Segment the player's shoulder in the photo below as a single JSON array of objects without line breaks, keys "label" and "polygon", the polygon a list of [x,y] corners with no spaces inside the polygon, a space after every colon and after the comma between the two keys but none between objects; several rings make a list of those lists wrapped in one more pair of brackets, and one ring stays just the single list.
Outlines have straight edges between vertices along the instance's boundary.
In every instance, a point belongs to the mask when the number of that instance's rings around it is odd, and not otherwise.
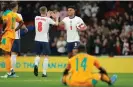
[{"label": "player's shoulder", "polygon": [[21,14],[19,13],[15,13],[19,16],[21,16]]},{"label": "player's shoulder", "polygon": [[81,17],[77,16],[74,17],[77,19],[81,19]]},{"label": "player's shoulder", "polygon": [[84,56],[88,58],[95,59],[96,57],[92,55],[85,53],[79,53],[78,56]]},{"label": "player's shoulder", "polygon": [[52,19],[46,16],[46,17],[39,16],[35,16],[35,20],[36,18],[40,18],[43,19],[41,18],[46,19]]},{"label": "player's shoulder", "polygon": [[5,12],[4,10],[3,16],[7,16],[11,11],[12,10],[6,10]]},{"label": "player's shoulder", "polygon": [[22,18],[22,15],[20,13],[16,13],[18,16]]},{"label": "player's shoulder", "polygon": [[68,19],[69,19],[68,15],[66,18],[65,16],[63,20]]},{"label": "player's shoulder", "polygon": [[52,20],[52,18],[46,16],[45,19],[50,20]]},{"label": "player's shoulder", "polygon": [[95,56],[88,54],[88,57],[94,60],[98,59],[95,57],[97,56]]},{"label": "player's shoulder", "polygon": [[40,16],[35,16],[35,18],[38,18],[42,16]]}]

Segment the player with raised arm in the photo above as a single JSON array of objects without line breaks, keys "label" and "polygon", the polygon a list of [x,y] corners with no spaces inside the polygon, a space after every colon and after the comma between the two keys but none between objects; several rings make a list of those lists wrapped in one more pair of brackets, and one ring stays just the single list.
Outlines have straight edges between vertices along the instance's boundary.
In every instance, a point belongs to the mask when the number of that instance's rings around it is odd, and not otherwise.
[{"label": "player with raised arm", "polygon": [[[3,24],[3,30],[2,37],[0,45],[0,47],[4,52],[6,66],[7,72],[8,73],[4,76],[1,77],[6,78],[12,76],[11,67],[11,61],[10,54],[11,50],[15,37],[15,31],[19,30],[22,25],[23,25],[23,21],[21,19],[17,14],[18,6],[17,2],[11,2],[10,5],[10,9],[12,10],[6,10],[3,14],[2,18]],[[17,21],[19,24],[17,28],[15,28],[16,24]]]},{"label": "player with raised arm", "polygon": [[[49,36],[48,38],[49,26],[50,24],[55,25],[57,26],[58,24],[58,17],[56,17],[56,22],[54,22],[49,16],[48,18],[47,15],[47,8],[45,6],[41,6],[43,7],[40,7],[40,12],[41,16],[36,16],[35,19],[35,25],[36,33],[35,37],[36,51],[36,55],[34,63],[35,64],[34,69],[34,75],[37,76],[38,76],[38,68],[40,60],[40,56],[42,52],[44,56],[43,67],[43,72],[42,77],[47,77],[47,75],[46,71],[48,67],[48,63],[49,61],[48,56],[50,53],[49,38],[48,40]],[[50,13],[52,12],[48,12],[48,14],[50,17]]]},{"label": "player with raised arm", "polygon": [[[12,76],[15,77],[16,77],[15,71],[16,61],[17,56],[20,51],[20,30],[19,30],[15,32],[16,36],[15,34],[15,40],[14,40],[11,52],[11,68]],[[28,30],[24,24],[23,25],[21,28],[22,30],[23,28],[25,32],[28,32]],[[18,13],[17,14],[23,21],[22,15]],[[16,28],[19,24],[18,21],[17,23],[16,21]]]},{"label": "player with raised arm", "polygon": [[73,55],[77,53],[78,52],[78,48],[80,44],[80,39],[78,31],[82,31],[87,29],[85,28],[87,28],[85,24],[81,18],[77,16],[75,16],[75,11],[76,11],[74,6],[69,6],[68,9],[68,17],[65,17],[59,24],[59,26],[64,25],[65,29],[67,32],[67,45],[68,57],[71,58],[72,56]]},{"label": "player with raised arm", "polygon": [[[63,76],[62,81],[63,83],[69,85],[71,87],[95,87],[95,86],[97,82],[98,81],[100,80],[105,82],[109,85],[113,85],[117,78],[117,75],[114,75],[110,78],[107,73],[106,71],[100,64],[96,57],[89,55],[86,53],[85,54],[85,49],[84,47],[80,49],[80,53],[81,51],[82,53],[77,54],[70,59],[69,60],[68,65],[64,72],[63,71]],[[94,66],[99,70],[101,71],[98,73],[93,73],[93,69]]]}]

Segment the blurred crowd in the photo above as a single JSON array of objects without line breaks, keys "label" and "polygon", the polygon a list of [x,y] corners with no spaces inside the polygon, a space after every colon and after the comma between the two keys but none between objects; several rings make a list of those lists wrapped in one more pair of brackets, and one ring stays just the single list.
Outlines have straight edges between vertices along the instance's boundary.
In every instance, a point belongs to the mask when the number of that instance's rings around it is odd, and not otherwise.
[{"label": "blurred crowd", "polygon": [[[25,22],[33,22],[36,15],[39,15],[39,7],[43,5],[47,6],[49,10],[59,11],[60,13],[60,21],[65,17],[67,16],[67,6],[70,5],[75,5],[76,9],[77,7],[76,15],[81,17],[84,21],[87,26],[87,31],[85,31],[79,32],[80,36],[80,42],[81,46],[86,46],[87,53],[94,55],[107,55],[111,56],[118,55],[133,55],[133,3],[125,1],[126,2],[114,1],[109,1],[105,2],[101,1],[91,1],[71,2],[67,1],[67,2],[23,2],[18,3],[20,4],[19,10],[18,12],[22,14],[23,17]],[[49,31],[51,50],[53,55],[65,55],[67,54],[66,45],[67,45],[66,38],[66,32],[63,27],[57,27],[51,26]]]}]

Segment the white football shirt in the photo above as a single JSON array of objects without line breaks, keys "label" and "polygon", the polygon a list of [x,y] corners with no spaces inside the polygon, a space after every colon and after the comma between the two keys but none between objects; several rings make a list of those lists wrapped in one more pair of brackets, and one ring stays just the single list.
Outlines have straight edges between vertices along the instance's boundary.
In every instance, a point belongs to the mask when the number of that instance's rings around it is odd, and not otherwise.
[{"label": "white football shirt", "polygon": [[48,42],[48,37],[49,33],[48,35],[49,30],[49,26],[50,24],[54,25],[55,23],[52,19],[48,17],[36,16],[35,19],[35,31],[36,29],[35,41],[46,42]]},{"label": "white football shirt", "polygon": [[[20,28],[19,30],[15,32],[15,39],[20,39]],[[18,13],[17,14],[23,21],[22,15]],[[17,28],[19,24],[20,23],[16,22],[16,27],[14,28]]]},{"label": "white football shirt", "polygon": [[67,42],[71,42],[80,41],[79,35],[78,31],[76,27],[78,23],[83,23],[84,24],[83,20],[79,17],[77,16],[73,17],[75,18],[70,19],[69,17],[65,17],[62,21],[64,22],[65,28],[67,32]]}]

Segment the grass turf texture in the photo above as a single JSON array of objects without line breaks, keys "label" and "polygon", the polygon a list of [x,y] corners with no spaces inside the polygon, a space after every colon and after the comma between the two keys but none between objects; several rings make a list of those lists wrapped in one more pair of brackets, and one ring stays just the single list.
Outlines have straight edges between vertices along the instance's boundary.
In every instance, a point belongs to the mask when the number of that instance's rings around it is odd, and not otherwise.
[{"label": "grass turf texture", "polygon": [[[61,84],[61,79],[62,73],[53,73],[55,72],[48,73],[48,77],[46,78],[42,78],[41,75],[42,75],[40,72],[38,77],[36,77],[34,76],[32,72],[22,72],[20,73],[20,72],[16,74],[19,75],[19,78],[5,78],[7,79],[0,78],[0,87],[66,87],[68,86],[63,86],[65,85]],[[119,74],[121,73],[117,74],[118,76],[118,78],[116,82],[113,87],[133,87],[133,74]],[[106,83],[99,81],[97,85],[95,86],[98,87],[108,87],[108,85]],[[4,75],[6,73],[0,72],[0,76]],[[113,74],[109,74],[110,77]]]}]

